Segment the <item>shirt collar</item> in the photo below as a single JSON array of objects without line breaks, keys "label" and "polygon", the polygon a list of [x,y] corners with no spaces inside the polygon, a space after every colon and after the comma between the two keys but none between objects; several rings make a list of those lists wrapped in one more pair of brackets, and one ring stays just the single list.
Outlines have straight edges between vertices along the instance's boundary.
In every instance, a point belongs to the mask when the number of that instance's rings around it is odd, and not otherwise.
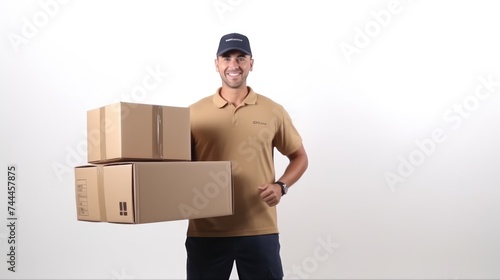
[{"label": "shirt collar", "polygon": [[[222,108],[228,104],[228,103],[220,94],[221,88],[218,88],[216,92],[213,97],[213,102],[216,107],[221,108]],[[252,105],[256,104],[257,100],[257,95],[250,86],[249,88],[249,92],[243,102],[246,105]]]}]

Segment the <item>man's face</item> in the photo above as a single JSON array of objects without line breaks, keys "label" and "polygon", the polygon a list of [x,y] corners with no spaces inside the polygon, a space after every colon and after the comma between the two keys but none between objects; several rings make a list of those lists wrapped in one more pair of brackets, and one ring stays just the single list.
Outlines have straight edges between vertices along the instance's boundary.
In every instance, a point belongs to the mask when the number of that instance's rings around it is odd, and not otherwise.
[{"label": "man's face", "polygon": [[246,85],[246,79],[253,66],[253,59],[248,55],[240,51],[230,51],[217,57],[215,63],[216,69],[219,73],[224,84],[231,88],[239,88]]}]

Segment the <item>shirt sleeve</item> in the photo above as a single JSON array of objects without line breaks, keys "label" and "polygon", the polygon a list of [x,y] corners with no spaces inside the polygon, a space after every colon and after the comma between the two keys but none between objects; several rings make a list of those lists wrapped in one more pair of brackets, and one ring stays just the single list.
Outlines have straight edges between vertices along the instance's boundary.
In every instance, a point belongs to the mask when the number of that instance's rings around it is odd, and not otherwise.
[{"label": "shirt sleeve", "polygon": [[278,126],[277,131],[273,143],[274,145],[280,153],[286,156],[291,154],[299,149],[302,143],[302,138],[293,124],[292,120],[290,116],[286,110],[280,105],[281,115],[280,122]]}]

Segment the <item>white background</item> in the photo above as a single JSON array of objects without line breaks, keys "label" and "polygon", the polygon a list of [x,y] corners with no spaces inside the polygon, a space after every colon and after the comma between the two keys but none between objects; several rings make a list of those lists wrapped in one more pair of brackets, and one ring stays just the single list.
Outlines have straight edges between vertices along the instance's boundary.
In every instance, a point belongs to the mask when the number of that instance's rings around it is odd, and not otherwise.
[{"label": "white background", "polygon": [[[239,0],[171,1],[10,1],[0,3],[1,168],[14,163],[19,169],[16,209],[18,218],[16,273],[9,272],[5,260],[0,263],[0,277],[11,279],[67,278],[120,279],[185,279],[185,221],[138,225],[77,222],[72,167],[86,163],[86,111],[118,101],[179,106],[186,106],[214,92],[221,82],[213,63],[220,35],[237,31],[250,37],[255,63],[247,84],[286,107],[303,137],[310,162],[308,171],[279,205],[282,257],[286,278],[453,279],[500,278],[500,83],[499,3],[495,1],[261,1]],[[8,259],[7,190],[4,186],[0,200],[0,244],[1,260]],[[155,86],[141,92],[141,85],[152,71],[159,72]],[[287,160],[276,157],[278,173],[282,171]],[[489,91],[480,80],[490,81]]]}]

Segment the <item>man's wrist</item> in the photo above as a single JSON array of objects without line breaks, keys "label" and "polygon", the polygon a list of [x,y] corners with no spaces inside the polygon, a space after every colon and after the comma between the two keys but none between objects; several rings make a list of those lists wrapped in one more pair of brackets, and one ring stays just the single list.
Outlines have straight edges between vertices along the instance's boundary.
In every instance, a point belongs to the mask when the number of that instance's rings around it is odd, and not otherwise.
[{"label": "man's wrist", "polygon": [[282,195],[282,196],[286,194],[287,194],[288,190],[288,186],[286,185],[287,184],[281,181],[277,181],[273,184],[276,184],[280,186],[281,187]]}]

